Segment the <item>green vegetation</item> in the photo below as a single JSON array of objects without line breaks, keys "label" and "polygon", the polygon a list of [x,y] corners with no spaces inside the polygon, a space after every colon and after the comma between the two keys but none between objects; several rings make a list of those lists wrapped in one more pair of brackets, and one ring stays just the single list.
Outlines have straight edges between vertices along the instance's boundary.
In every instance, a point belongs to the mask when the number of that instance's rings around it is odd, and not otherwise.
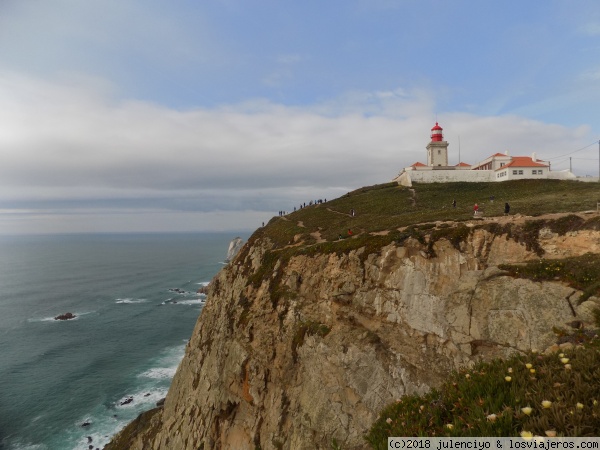
[{"label": "green vegetation", "polygon": [[[277,249],[292,245],[297,248],[315,245],[317,235],[330,245],[322,250],[339,251],[359,248],[364,242],[354,242],[362,235],[371,233],[394,232],[401,228],[417,224],[433,226],[437,221],[465,221],[472,218],[474,203],[478,203],[484,217],[503,216],[505,201],[511,204],[511,214],[538,216],[542,214],[594,210],[600,195],[600,184],[569,181],[547,180],[521,180],[499,183],[468,183],[464,182],[448,183],[416,184],[411,188],[398,186],[395,182],[358,189],[334,200],[301,209],[284,217],[274,217],[265,228],[256,232],[271,239]],[[387,237],[388,243],[398,238],[398,234]],[[350,217],[351,208],[356,211],[356,217]],[[452,202],[456,198],[457,208],[452,208]],[[349,228],[353,232],[353,236],[348,235]]]},{"label": "green vegetation", "polygon": [[600,340],[580,330],[578,340],[585,344],[561,352],[547,355],[532,354],[515,356],[507,360],[496,360],[476,365],[473,369],[456,372],[441,387],[421,396],[415,395],[406,396],[385,408],[364,439],[375,449],[386,449],[388,436],[517,436],[521,435],[600,436]]},{"label": "green vegetation", "polygon": [[530,279],[537,281],[551,280],[562,281],[575,289],[583,291],[583,293],[578,300],[579,304],[591,296],[600,296],[600,255],[596,254],[588,253],[578,257],[550,260],[542,259],[524,264],[514,265],[500,265],[499,268],[508,271],[510,275],[517,277]]}]

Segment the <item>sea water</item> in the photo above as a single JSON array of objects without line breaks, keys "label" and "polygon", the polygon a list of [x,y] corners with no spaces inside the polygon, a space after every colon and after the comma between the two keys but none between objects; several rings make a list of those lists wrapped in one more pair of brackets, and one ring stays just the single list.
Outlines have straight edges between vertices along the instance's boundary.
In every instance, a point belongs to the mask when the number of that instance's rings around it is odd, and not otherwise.
[{"label": "sea water", "polygon": [[[196,292],[200,286],[207,284],[222,267],[230,240],[236,236],[229,233],[166,235],[165,234],[16,236],[0,236],[0,449],[38,449],[61,450],[102,448],[114,434],[143,411],[153,408],[166,393],[206,298]],[[68,312],[75,314],[75,320],[57,321],[53,317]]]}]

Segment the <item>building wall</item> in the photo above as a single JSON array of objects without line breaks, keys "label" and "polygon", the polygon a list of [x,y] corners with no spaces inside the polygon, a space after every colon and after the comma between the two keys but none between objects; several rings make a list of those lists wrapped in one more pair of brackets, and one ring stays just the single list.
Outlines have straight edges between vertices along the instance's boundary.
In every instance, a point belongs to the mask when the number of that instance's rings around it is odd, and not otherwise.
[{"label": "building wall", "polygon": [[496,181],[494,171],[478,171],[456,170],[418,170],[416,171],[405,171],[393,180],[404,186],[411,186],[412,182],[431,183],[438,182],[442,183],[449,182],[485,182]]},{"label": "building wall", "polygon": [[448,166],[448,142],[444,141],[439,142],[430,142],[427,147],[428,162],[426,163],[430,166]]},{"label": "building wall", "polygon": [[[498,182],[521,179],[551,179],[574,180],[576,179],[575,175],[568,171],[553,172],[548,170],[548,168],[519,168],[507,167],[506,169],[498,171],[474,170],[406,170],[401,173],[393,180],[404,186],[411,186],[413,182],[431,183],[438,182],[487,182],[494,181]],[[531,170],[543,170],[542,174],[533,175]],[[518,174],[512,174],[515,169]],[[499,176],[504,172],[505,176]],[[521,175],[519,171],[523,172]]]}]

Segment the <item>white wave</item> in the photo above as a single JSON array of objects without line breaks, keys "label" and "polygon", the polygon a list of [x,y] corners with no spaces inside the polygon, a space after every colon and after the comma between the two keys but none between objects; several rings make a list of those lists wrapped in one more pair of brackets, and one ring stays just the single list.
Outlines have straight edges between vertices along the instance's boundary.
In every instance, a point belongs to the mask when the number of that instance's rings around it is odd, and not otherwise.
[{"label": "white wave", "polygon": [[[84,418],[82,418],[74,425],[72,438],[69,442],[72,450],[78,450],[92,445],[102,449],[110,440],[116,434],[141,413],[155,407],[157,402],[166,397],[171,379],[184,354],[187,341],[185,343],[165,349],[149,362],[149,367],[137,375],[138,380],[125,395],[110,405],[99,405]],[[91,423],[90,427],[81,428],[81,424],[87,421]],[[88,443],[87,436],[92,437],[92,442]],[[122,405],[130,397],[132,401]]]},{"label": "white wave", "polygon": [[199,298],[195,299],[185,300],[176,300],[168,302],[168,303],[172,304],[185,305],[201,305],[205,304],[205,299]]},{"label": "white wave", "polygon": [[155,379],[170,379],[174,377],[177,367],[162,367],[158,368],[153,368],[146,371],[139,375],[141,377],[145,377]]},{"label": "white wave", "polygon": [[[12,443],[12,447],[10,447],[16,450],[47,450],[48,448],[49,447],[44,444],[34,444],[24,443],[20,441],[19,441]],[[3,443],[1,442],[0,442],[1,445]]]},{"label": "white wave", "polygon": [[205,281],[196,283],[198,285],[205,286],[205,287],[209,285],[210,283],[210,281]]},{"label": "white wave", "polygon": [[131,298],[120,298],[116,299],[115,303],[120,304],[134,304],[145,303],[149,300],[141,298],[139,299]]}]

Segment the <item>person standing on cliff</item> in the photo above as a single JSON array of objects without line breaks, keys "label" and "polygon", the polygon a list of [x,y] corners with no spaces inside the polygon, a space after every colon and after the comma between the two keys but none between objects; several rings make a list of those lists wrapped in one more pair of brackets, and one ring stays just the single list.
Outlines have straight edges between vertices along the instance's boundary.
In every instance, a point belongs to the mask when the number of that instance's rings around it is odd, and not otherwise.
[{"label": "person standing on cliff", "polygon": [[477,203],[476,202],[473,209],[474,211],[474,215],[476,216],[478,215],[479,207]]},{"label": "person standing on cliff", "polygon": [[456,200],[454,199],[452,203],[452,207],[455,208],[456,208]]},{"label": "person standing on cliff", "polygon": [[510,211],[510,206],[508,202],[506,202],[505,205],[504,210],[504,214],[505,216],[509,215]]}]

